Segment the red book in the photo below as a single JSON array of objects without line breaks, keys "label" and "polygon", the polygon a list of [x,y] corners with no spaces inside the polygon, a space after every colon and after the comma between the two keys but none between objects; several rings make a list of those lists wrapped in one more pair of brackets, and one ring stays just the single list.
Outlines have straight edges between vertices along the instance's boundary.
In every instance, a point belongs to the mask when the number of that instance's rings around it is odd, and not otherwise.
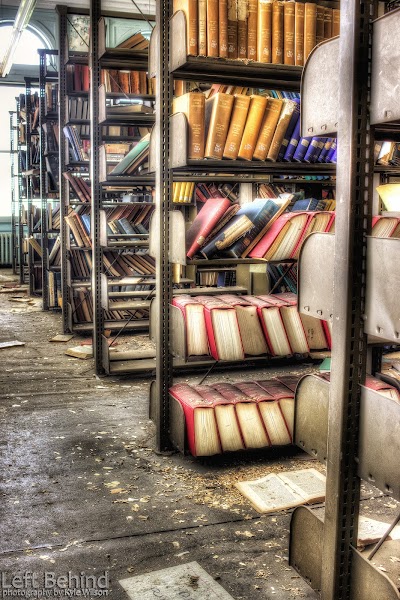
[{"label": "red book", "polygon": [[285,302],[287,305],[280,308],[282,318],[292,351],[299,354],[307,354],[310,350],[306,334],[297,306],[297,295],[288,291],[287,293],[277,294],[276,298]]},{"label": "red book", "polygon": [[196,296],[197,301],[204,305],[205,310],[204,314],[211,354],[216,360],[235,361],[244,359],[244,352],[241,339],[238,321],[235,308],[214,298],[206,296]]},{"label": "red book", "polygon": [[[248,256],[252,258],[264,258],[267,260],[281,260],[290,259],[293,255],[305,231],[309,217],[309,213],[305,212],[289,212],[283,214],[275,221],[267,232],[250,252]],[[285,245],[281,244],[285,239]]]},{"label": "red book", "polygon": [[301,378],[301,376],[291,375],[285,375],[277,377],[278,381],[288,388],[291,392],[295,393],[298,384]]},{"label": "red book", "polygon": [[209,351],[208,338],[204,313],[204,307],[195,297],[185,296],[174,297],[172,304],[180,309],[185,322],[186,332],[186,352],[187,356],[196,356],[209,355]]},{"label": "red book", "polygon": [[221,197],[219,198],[211,198],[205,202],[186,234],[186,238],[187,256],[190,258],[194,256],[203,245],[208,235],[214,228],[218,222],[223,216],[227,210],[231,205],[231,200]]},{"label": "red book", "polygon": [[279,299],[275,296],[267,295],[258,297],[248,296],[243,296],[244,299],[256,306],[261,322],[264,333],[266,339],[272,356],[287,356],[292,354],[292,351],[279,308],[286,305],[285,301]]},{"label": "red book", "polygon": [[372,217],[372,230],[371,235],[375,237],[391,237],[400,221],[397,217],[389,217],[382,215],[376,215]]},{"label": "red book", "polygon": [[205,399],[188,384],[176,384],[170,388],[170,395],[179,402],[182,407],[185,418],[187,440],[190,453],[194,456],[207,456],[221,453],[221,449],[215,417],[213,401]]},{"label": "red book", "polygon": [[259,408],[262,416],[269,436],[271,440],[272,445],[284,445],[291,444],[293,439],[294,417],[294,393],[276,379],[259,381],[256,383],[271,396],[272,402],[263,402],[259,403]]},{"label": "red book", "polygon": [[332,323],[327,321],[322,321],[322,324],[327,342],[328,349],[332,349]]},{"label": "red book", "polygon": [[89,91],[90,89],[90,74],[89,67],[86,65],[82,65],[82,91]]},{"label": "red book", "polygon": [[74,91],[83,91],[82,82],[82,72],[83,66],[75,63],[74,68]]},{"label": "red book", "polygon": [[243,393],[256,402],[269,401],[273,400],[273,397],[266,390],[261,388],[256,382],[250,381],[246,381],[244,382],[236,383],[236,387],[240,389]]}]

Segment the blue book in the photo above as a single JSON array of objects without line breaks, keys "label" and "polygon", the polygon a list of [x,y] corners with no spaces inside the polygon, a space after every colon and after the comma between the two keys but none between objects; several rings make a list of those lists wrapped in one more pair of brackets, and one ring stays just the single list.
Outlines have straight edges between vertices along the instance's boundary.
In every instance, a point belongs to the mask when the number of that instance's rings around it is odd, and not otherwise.
[{"label": "blue book", "polygon": [[80,218],[85,229],[88,235],[89,234],[90,236],[91,226],[91,220],[90,215],[86,214],[82,214],[81,213]]},{"label": "blue book", "polygon": [[278,162],[282,161],[296,126],[300,118],[300,101],[294,98],[294,102],[296,102],[297,106],[293,112],[287,129],[278,154],[277,159]]},{"label": "blue book", "polygon": [[299,142],[293,156],[293,160],[297,162],[303,162],[308,148],[312,139],[312,137],[302,137]]},{"label": "blue book", "polygon": [[331,146],[333,139],[334,138],[328,138],[325,143],[323,148],[317,159],[317,162],[322,163],[324,163],[327,155],[331,147]]},{"label": "blue book", "polygon": [[200,252],[204,257],[209,259],[216,255],[224,254],[222,255],[236,258],[240,256],[253,240],[280,208],[280,204],[271,199],[258,199],[244,205],[236,214],[217,234],[208,244],[201,248]]},{"label": "blue book", "polygon": [[331,145],[331,147],[326,157],[325,162],[329,163],[334,162],[332,159],[336,153],[337,144],[336,140],[334,140]]},{"label": "blue book", "polygon": [[318,199],[314,198],[304,198],[306,199],[297,200],[294,204],[291,210],[293,212],[313,211],[317,210],[318,205],[320,201]]},{"label": "blue book", "polygon": [[304,162],[311,163],[315,163],[324,146],[325,142],[327,138],[323,138],[313,137],[308,148],[304,158]]},{"label": "blue book", "polygon": [[298,119],[293,132],[292,136],[290,140],[283,158],[284,161],[289,162],[293,160],[293,157],[298,145],[300,138],[300,119]]}]

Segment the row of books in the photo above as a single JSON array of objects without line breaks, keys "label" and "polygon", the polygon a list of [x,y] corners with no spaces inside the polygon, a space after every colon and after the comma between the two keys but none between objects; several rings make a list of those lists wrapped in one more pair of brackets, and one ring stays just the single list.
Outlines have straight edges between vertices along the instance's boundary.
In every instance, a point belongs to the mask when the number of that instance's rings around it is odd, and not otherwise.
[{"label": "row of books", "polygon": [[300,132],[300,100],[280,99],[258,95],[228,94],[219,92],[207,99],[202,93],[190,92],[173,100],[173,113],[182,113],[186,115],[188,123],[188,159],[237,159],[266,161],[290,161],[311,163],[320,162],[336,162],[336,142],[333,138],[313,137],[301,137]]},{"label": "row of books", "polygon": [[63,131],[65,136],[69,142],[70,157],[72,161],[82,162],[85,161],[89,161],[90,148],[90,144],[89,140],[82,140],[77,130],[76,126],[64,126]]},{"label": "row of books", "polygon": [[[103,252],[103,259],[104,271],[107,276],[114,277],[122,277],[131,276],[139,277],[143,276],[146,277],[155,275],[155,260],[147,254],[141,253],[121,253],[107,250]],[[91,277],[92,267],[92,259],[91,252],[89,252],[71,249],[70,253],[71,273],[72,279],[86,279]]]},{"label": "row of books", "polygon": [[[93,320],[93,303],[90,289],[83,287],[74,289],[74,294],[72,298],[72,303],[73,323],[91,323]],[[133,312],[136,319],[148,319],[148,310],[144,309],[122,309],[112,310],[112,306],[114,301],[110,298],[110,310],[104,312],[105,319],[111,321],[131,319]],[[118,302],[118,307],[122,306],[120,299]]]},{"label": "row of books", "polygon": [[58,113],[58,83],[49,83],[49,82],[45,84],[45,110],[46,114],[51,113]]},{"label": "row of books", "polygon": [[31,131],[35,131],[39,123],[39,96],[37,92],[32,92],[29,98],[30,110],[29,114],[27,111],[28,106],[26,102],[27,98],[25,94],[19,94],[19,118],[25,123],[29,120],[30,127]]},{"label": "row of books", "polygon": [[186,436],[190,453],[194,456],[209,456],[226,452],[286,445],[292,444],[293,438],[295,403],[294,394],[299,378],[295,376],[283,376],[275,379],[234,383],[223,382],[206,385],[190,385],[186,383],[176,383],[168,390],[172,398],[181,405],[185,418]]},{"label": "row of books", "polygon": [[[154,84],[152,80],[148,78],[146,72],[127,70],[103,69],[101,72],[101,82],[105,87],[106,93],[112,92],[121,94],[150,95],[154,95]],[[67,90],[73,92],[89,92],[90,86],[90,74],[89,67],[86,65],[73,64],[75,65],[67,65],[66,70]]]},{"label": "row of books", "polygon": [[333,232],[334,228],[335,213],[324,208],[331,205],[331,201],[302,201],[293,205],[291,211],[281,214],[289,207],[291,194],[283,194],[277,199],[258,198],[242,206],[232,203],[226,198],[211,198],[203,206],[186,233],[187,255],[190,259],[197,254],[207,259],[222,257],[237,258],[259,258],[271,261],[281,261],[298,258],[303,239],[312,232]]},{"label": "row of books", "polygon": [[186,329],[186,344],[187,356],[210,356],[219,361],[241,361],[246,357],[267,355],[285,357],[295,354],[306,354],[313,350],[320,350],[330,348],[330,329],[327,323],[298,312],[296,295],[290,292],[282,294],[273,294],[257,296],[224,294],[213,296],[178,296],[173,299],[173,304],[181,311]]},{"label": "row of books", "polygon": [[59,128],[58,123],[51,121],[42,123],[42,129],[45,135],[45,153],[52,152],[58,152],[59,148]]},{"label": "row of books", "polygon": [[187,55],[247,59],[268,63],[303,66],[313,48],[319,43],[339,34],[340,10],[325,7],[317,3],[272,0],[191,0],[173,0],[174,12],[181,10],[186,14]]}]

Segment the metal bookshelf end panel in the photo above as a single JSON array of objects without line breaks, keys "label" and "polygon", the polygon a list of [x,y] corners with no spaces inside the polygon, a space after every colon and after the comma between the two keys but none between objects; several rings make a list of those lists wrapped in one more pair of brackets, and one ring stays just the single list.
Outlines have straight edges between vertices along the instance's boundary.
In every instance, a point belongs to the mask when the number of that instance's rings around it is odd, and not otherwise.
[{"label": "metal bookshelf end panel", "polygon": [[301,135],[305,137],[310,136],[325,136],[335,135],[337,131],[339,114],[339,37],[323,42],[313,49],[306,63],[303,73],[301,84]]},{"label": "metal bookshelf end panel", "polygon": [[290,526],[289,563],[307,582],[313,590],[319,592],[321,588],[322,545],[324,533],[324,522],[310,509],[301,505],[295,509],[292,515]]},{"label": "metal bookshelf end panel", "polygon": [[300,380],[296,390],[295,403],[294,442],[297,446],[322,463],[326,463],[327,453],[328,423],[329,389],[329,382],[321,377],[314,375],[307,375]]},{"label": "metal bookshelf end panel", "polygon": [[327,321],[332,319],[333,309],[333,276],[335,264],[334,252],[335,238],[334,234],[324,233],[311,233],[304,241],[300,252],[298,266],[298,306],[301,313]]}]

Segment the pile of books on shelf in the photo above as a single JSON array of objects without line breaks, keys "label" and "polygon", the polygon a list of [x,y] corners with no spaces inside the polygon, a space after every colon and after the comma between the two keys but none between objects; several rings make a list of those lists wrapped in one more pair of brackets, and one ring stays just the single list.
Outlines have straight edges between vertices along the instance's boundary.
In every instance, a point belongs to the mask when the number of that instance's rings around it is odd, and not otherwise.
[{"label": "pile of books on shelf", "polygon": [[76,127],[77,126],[64,126],[63,129],[64,134],[69,141],[69,145],[70,157],[72,161],[81,162],[89,162],[90,145],[89,140],[82,140]]},{"label": "pile of books on shelf", "polygon": [[230,451],[237,451],[292,444],[295,407],[294,393],[298,380],[296,376],[284,376],[276,379],[253,381],[232,384],[224,382],[205,385],[191,385],[184,383],[175,384],[170,389],[170,396],[181,405],[185,418],[188,448],[192,456],[208,456]]},{"label": "pile of books on shelf", "polygon": [[252,160],[277,162],[336,163],[336,139],[323,137],[301,137],[300,132],[300,99],[280,98],[257,94],[248,95],[241,93],[236,94],[216,91],[220,86],[213,86],[208,96],[201,92],[189,92],[173,100],[173,113],[182,113],[186,115],[188,126],[188,159],[195,160],[207,159]]},{"label": "pile of books on shelf", "polygon": [[282,214],[290,205],[293,194],[281,194],[279,198],[258,198],[241,206],[225,197],[213,197],[206,201],[186,233],[187,253],[188,259],[198,255],[206,259],[217,258],[252,258],[280,261],[298,258],[302,242],[306,236],[313,232],[333,232],[335,213],[327,208],[334,208],[334,201],[311,199],[299,200],[292,205],[290,211]]},{"label": "pile of books on shelf", "polygon": [[[89,323],[93,321],[93,307],[91,291],[85,287],[74,288],[74,294],[72,299],[73,321],[75,323]],[[109,305],[110,310],[104,311],[104,318],[109,321],[128,320],[132,315],[134,313],[136,319],[148,319],[148,309],[129,309],[124,310],[121,306],[122,302],[118,299],[118,309],[113,309],[112,306],[114,301],[110,298]]]},{"label": "pile of books on shelf", "polygon": [[[155,261],[147,254],[138,252],[134,253],[121,253],[107,250],[103,252],[104,273],[110,277],[154,277],[155,273]],[[72,248],[70,251],[71,275],[73,279],[81,280],[90,278],[92,269],[92,259],[91,252],[83,252]],[[146,285],[145,279],[137,284]]]},{"label": "pile of books on shelf", "polygon": [[186,16],[187,50],[188,55],[254,60],[258,62],[302,66],[312,50],[317,44],[339,34],[340,11],[316,3],[273,0],[201,0],[197,3],[190,0],[174,0],[174,12],[182,10]]},{"label": "pile of books on shelf", "polygon": [[375,143],[375,160],[377,165],[388,166],[400,166],[400,144],[396,142],[385,141]]},{"label": "pile of books on shelf", "polygon": [[45,83],[45,110],[46,114],[53,113],[57,114],[58,110],[58,83]]},{"label": "pile of books on shelf", "polygon": [[202,356],[210,356],[219,361],[239,361],[249,357],[266,355],[283,357],[295,354],[308,354],[311,350],[320,350],[330,348],[330,326],[325,322],[299,313],[297,307],[297,296],[291,293],[254,296],[226,294],[212,296],[178,296],[173,299],[173,304],[181,313],[185,328],[187,357]]}]

